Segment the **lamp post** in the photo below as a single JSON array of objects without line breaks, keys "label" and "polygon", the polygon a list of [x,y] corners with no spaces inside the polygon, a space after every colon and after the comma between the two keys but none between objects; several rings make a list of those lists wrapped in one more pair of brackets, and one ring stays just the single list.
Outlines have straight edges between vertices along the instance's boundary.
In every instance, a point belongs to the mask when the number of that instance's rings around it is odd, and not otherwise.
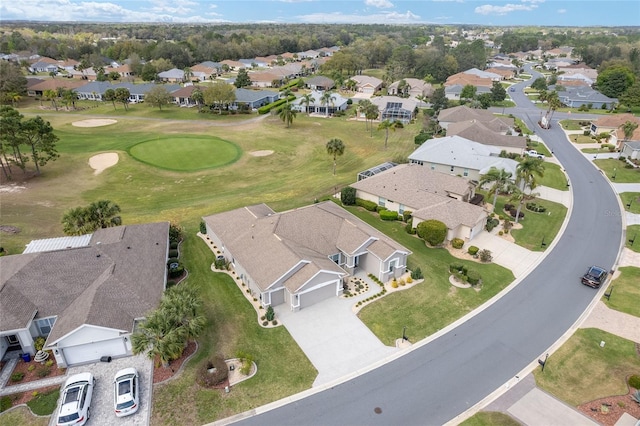
[{"label": "lamp post", "polygon": [[408,339],[406,335],[406,326],[403,327],[403,332],[402,337],[403,341],[407,341]]},{"label": "lamp post", "polygon": [[637,233],[636,235],[635,232],[633,238],[628,240],[631,246],[633,246],[633,245],[635,241]]},{"label": "lamp post", "polygon": [[545,236],[543,236],[541,244],[541,247],[546,247]]},{"label": "lamp post", "polygon": [[614,173],[613,171],[612,179],[614,180],[616,179],[617,169],[618,168],[614,168]]}]

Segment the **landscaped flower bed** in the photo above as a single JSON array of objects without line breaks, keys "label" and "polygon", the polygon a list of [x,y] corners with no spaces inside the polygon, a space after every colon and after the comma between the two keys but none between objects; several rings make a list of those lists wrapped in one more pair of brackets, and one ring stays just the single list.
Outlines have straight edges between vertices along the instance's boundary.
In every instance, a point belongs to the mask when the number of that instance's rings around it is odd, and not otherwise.
[{"label": "landscaped flower bed", "polygon": [[[35,361],[25,362],[23,360],[19,360],[11,375],[11,376],[5,386],[8,386],[25,383],[52,377],[63,375],[66,373],[66,369],[58,368],[54,358],[50,353],[49,358],[44,363],[39,363]],[[20,376],[21,378],[17,380]]]}]

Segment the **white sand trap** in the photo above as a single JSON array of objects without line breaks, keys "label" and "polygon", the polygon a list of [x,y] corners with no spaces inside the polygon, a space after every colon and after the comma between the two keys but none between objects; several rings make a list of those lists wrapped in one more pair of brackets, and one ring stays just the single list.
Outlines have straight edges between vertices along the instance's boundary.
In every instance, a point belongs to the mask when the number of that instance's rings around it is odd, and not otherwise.
[{"label": "white sand trap", "polygon": [[105,126],[117,123],[117,120],[109,119],[86,119],[88,120],[77,121],[72,123],[73,126],[78,127],[96,127]]},{"label": "white sand trap", "polygon": [[104,153],[93,156],[89,159],[89,166],[96,171],[94,173],[96,176],[106,169],[113,166],[117,164],[119,160],[118,153]]},{"label": "white sand trap", "polygon": [[274,153],[274,151],[272,150],[259,150],[257,151],[251,151],[249,154],[256,157],[261,157],[268,156]]}]

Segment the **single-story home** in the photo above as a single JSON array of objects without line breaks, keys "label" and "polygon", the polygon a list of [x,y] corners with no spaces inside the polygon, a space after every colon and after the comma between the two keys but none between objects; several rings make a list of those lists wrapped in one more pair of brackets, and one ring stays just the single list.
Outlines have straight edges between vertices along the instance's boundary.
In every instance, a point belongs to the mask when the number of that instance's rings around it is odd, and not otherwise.
[{"label": "single-story home", "polygon": [[486,145],[494,146],[509,153],[513,153],[521,155],[527,147],[526,138],[521,136],[514,136],[495,132],[490,128],[491,122],[486,124],[480,121],[472,120],[450,123],[449,124],[446,132],[447,136],[452,136],[457,135],[469,140]]},{"label": "single-story home", "polygon": [[628,121],[636,123],[640,125],[640,118],[637,117],[630,113],[625,113],[621,114],[603,115],[591,121],[590,126],[590,133],[595,136],[604,133],[613,133]]},{"label": "single-story home", "polygon": [[[398,121],[407,124],[416,116],[418,102],[412,98],[401,98],[394,96],[378,96],[370,98],[371,103],[377,106],[380,113],[378,119],[381,121],[389,120],[390,121]],[[363,111],[359,112],[361,118],[365,118]]]},{"label": "single-story home", "polygon": [[[117,83],[93,81],[75,89],[79,99],[102,101],[105,92],[109,89],[115,90],[119,88],[126,88],[130,93],[129,101],[133,103],[144,101],[144,96],[148,91],[157,86],[156,84],[152,83],[135,84],[126,82],[121,82]],[[181,86],[173,84],[163,84],[162,87],[166,88],[169,93],[173,93],[181,88]]]},{"label": "single-story home", "polygon": [[361,93],[373,95],[382,88],[383,84],[382,80],[375,77],[362,75],[355,75],[349,79],[356,82],[356,91]]},{"label": "single-story home", "polygon": [[45,349],[52,350],[58,366],[63,367],[98,361],[104,356],[118,357],[132,355],[130,337],[137,324],[150,311],[156,308],[166,287],[169,222],[121,226],[97,230],[93,234],[74,237],[65,237],[32,241],[23,254],[0,257],[0,360],[9,351],[35,354],[34,341],[39,335],[46,338]]},{"label": "single-story home", "polygon": [[634,160],[640,160],[640,141],[625,141],[622,145],[622,149],[620,155],[628,158]]},{"label": "single-story home", "polygon": [[75,80],[64,78],[53,78],[51,79],[46,79],[34,84],[28,86],[27,91],[28,96],[43,96],[45,91],[49,90],[53,90],[57,92],[60,89],[73,89],[77,91],[77,89],[89,83],[84,80]]},{"label": "single-story home", "polygon": [[312,91],[310,94],[313,100],[308,106],[305,102],[303,98],[298,98],[292,102],[292,109],[299,112],[306,112],[324,115],[330,115],[334,114],[338,111],[343,111],[347,109],[348,105],[348,99],[344,98],[338,93],[332,92],[329,102],[323,102],[323,95],[328,92]]},{"label": "single-story home", "polygon": [[[570,108],[578,108],[584,105],[589,105],[593,108],[598,109],[609,109],[614,105],[618,103],[617,99],[606,96],[588,86],[563,86],[564,91],[558,92],[558,98],[562,103]],[[562,81],[557,83],[562,86]]]},{"label": "single-story home", "polygon": [[487,217],[487,212],[483,207],[469,203],[475,195],[475,184],[463,178],[439,172],[414,164],[401,164],[349,185],[356,189],[356,197],[371,201],[387,209],[402,214],[406,211],[412,212],[412,226],[416,227],[420,222],[431,219],[436,219],[446,224],[448,230],[447,240],[458,238],[469,241],[484,229]]},{"label": "single-story home", "polygon": [[432,95],[433,91],[433,88],[431,84],[419,79],[413,78],[406,78],[392,83],[387,89],[387,93],[390,95],[401,96],[406,96],[415,98],[419,96],[423,97],[424,96],[428,97]]},{"label": "single-story home", "polygon": [[274,102],[279,99],[279,93],[273,91],[263,90],[253,90],[241,88],[235,89],[236,98],[232,106],[235,108],[242,104],[247,105],[249,108],[254,109]]},{"label": "single-story home", "polygon": [[463,177],[470,180],[477,181],[493,167],[507,171],[516,176],[517,161],[499,156],[501,149],[497,147],[481,144],[456,135],[432,139],[426,141],[412,153],[408,157],[411,163],[419,164],[439,172]]},{"label": "single-story home", "polygon": [[44,61],[39,61],[32,64],[28,68],[30,72],[34,73],[45,72],[49,73],[50,72],[57,72],[58,70],[58,65],[55,63],[51,63]]},{"label": "single-story home", "polygon": [[482,123],[491,130],[497,133],[503,134],[514,133],[515,119],[506,117],[499,117],[487,110],[471,108],[465,105],[449,108],[440,111],[437,117],[439,125],[446,131],[451,123],[474,121]]},{"label": "single-story home", "polygon": [[320,91],[332,90],[335,86],[335,82],[330,78],[323,76],[319,76],[314,76],[309,78],[305,80],[305,86],[311,90]]},{"label": "single-story home", "polygon": [[249,206],[226,212],[204,217],[207,235],[215,244],[249,290],[265,307],[286,304],[291,310],[296,311],[342,294],[344,279],[358,273],[370,273],[385,282],[404,273],[409,250],[362,221],[331,201],[327,201],[288,211],[277,213],[264,204]]}]

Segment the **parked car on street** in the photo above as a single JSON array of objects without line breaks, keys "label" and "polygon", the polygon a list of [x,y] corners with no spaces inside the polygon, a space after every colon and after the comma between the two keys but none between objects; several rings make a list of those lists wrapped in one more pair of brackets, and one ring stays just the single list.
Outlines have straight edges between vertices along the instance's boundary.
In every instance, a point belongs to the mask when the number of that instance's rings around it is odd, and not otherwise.
[{"label": "parked car on street", "polygon": [[591,266],[581,280],[582,284],[589,286],[593,288],[599,288],[606,280],[608,273],[606,269],[596,266]]},{"label": "parked car on street", "polygon": [[116,416],[119,417],[127,416],[137,412],[139,405],[139,386],[138,381],[139,377],[136,368],[127,368],[117,372],[114,379],[114,407]]},{"label": "parked car on street", "polygon": [[94,377],[90,372],[86,372],[72,376],[65,382],[62,394],[61,401],[56,423],[59,426],[74,425],[81,426],[85,424],[90,417],[90,408],[95,381]]}]

